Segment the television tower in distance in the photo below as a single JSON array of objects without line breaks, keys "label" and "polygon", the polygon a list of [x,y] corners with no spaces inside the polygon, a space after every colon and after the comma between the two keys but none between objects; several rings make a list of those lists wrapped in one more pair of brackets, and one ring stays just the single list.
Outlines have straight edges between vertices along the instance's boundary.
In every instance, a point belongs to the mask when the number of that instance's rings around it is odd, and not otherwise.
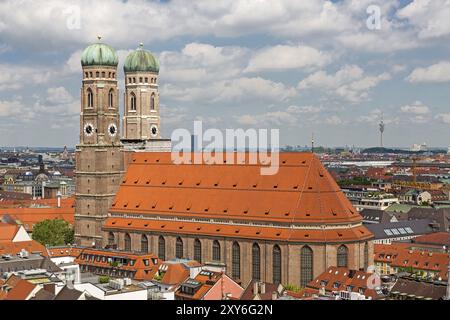
[{"label": "television tower in distance", "polygon": [[383,120],[383,114],[381,117],[381,120],[379,124],[380,140],[380,147],[384,148],[383,147],[383,134],[385,130],[385,124]]}]

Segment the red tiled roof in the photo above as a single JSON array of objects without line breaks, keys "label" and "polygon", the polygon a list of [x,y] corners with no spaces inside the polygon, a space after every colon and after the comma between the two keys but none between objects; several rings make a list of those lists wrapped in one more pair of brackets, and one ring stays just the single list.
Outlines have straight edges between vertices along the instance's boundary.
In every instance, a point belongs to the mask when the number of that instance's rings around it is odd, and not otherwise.
[{"label": "red tiled roof", "polygon": [[450,262],[450,258],[447,253],[426,251],[421,249],[415,249],[413,250],[410,248],[412,244],[399,244],[397,243],[393,245],[382,245],[374,244],[374,262],[384,262],[389,264],[393,267],[402,268],[412,268],[416,270],[432,271],[437,272],[438,276],[445,280],[447,279],[448,265]]},{"label": "red tiled roof", "polygon": [[[343,223],[362,221],[361,217],[341,191],[338,186],[316,157],[310,153],[280,153],[280,168],[276,175],[261,175],[260,170],[263,165],[239,164],[214,164],[206,165],[184,164],[177,165],[171,162],[171,153],[151,153],[135,153],[113,205],[111,212],[168,215],[188,215],[204,218],[211,217],[229,219],[235,218],[252,221],[259,220],[267,221],[312,223],[329,222]],[[250,154],[242,154],[248,159]]]},{"label": "red tiled roof", "polygon": [[36,285],[29,282],[18,277],[14,275],[11,275],[2,286],[6,286],[11,289],[8,291],[4,290],[0,290],[0,300],[25,300],[36,287]]},{"label": "red tiled roof", "polygon": [[371,274],[363,271],[355,270],[339,267],[329,267],[326,271],[310,282],[307,286],[309,288],[318,290],[324,287],[326,292],[341,291],[359,292],[361,288],[363,290],[362,294],[367,297],[371,297],[372,299],[376,299],[380,297],[374,289],[369,288],[370,278]]},{"label": "red tiled roof", "polygon": [[0,241],[0,255],[5,254],[17,255],[22,249],[24,249],[29,252],[38,252],[42,254],[43,256],[47,256],[48,255],[45,247],[41,244],[34,240],[29,241],[14,242],[8,241]]},{"label": "red tiled roof", "polygon": [[[104,263],[101,258],[100,261],[89,259],[88,261],[83,259],[83,255],[98,256],[103,256],[112,258],[115,257],[120,257],[127,258],[131,260],[135,260],[134,265],[123,265],[119,267],[114,267],[114,268],[125,271],[131,271],[135,272],[134,279],[137,280],[151,280],[157,271],[161,262],[154,254],[137,254],[133,253],[116,251],[97,249],[85,248],[75,260],[76,263],[80,265],[108,268],[113,268],[106,259]],[[148,264],[146,267],[144,260],[148,260]],[[157,264],[153,264],[155,260]]]},{"label": "red tiled roof", "polygon": [[0,216],[4,215],[8,215],[12,217],[18,223],[23,225],[27,231],[32,231],[33,225],[44,220],[51,219],[62,219],[73,225],[74,223],[75,208],[71,207],[63,207],[59,208],[0,208]]},{"label": "red tiled roof", "polygon": [[19,226],[17,225],[4,223],[0,222],[0,241],[12,241],[14,238],[19,229]]},{"label": "red tiled roof", "polygon": [[[167,270],[165,271],[163,276],[161,280],[159,281],[163,284],[170,285],[178,285],[180,284],[188,278],[190,274],[189,270],[185,267],[183,263],[163,263],[164,266],[167,266]],[[161,265],[159,269],[161,269]]]},{"label": "red tiled roof", "polygon": [[152,232],[178,234],[190,234],[195,235],[200,233],[204,235],[238,238],[274,240],[298,241],[311,243],[315,242],[334,241],[338,241],[342,243],[355,241],[355,239],[370,239],[372,236],[364,226],[360,226],[348,229],[302,229],[280,228],[245,225],[236,225],[214,224],[196,221],[195,222],[177,221],[152,220],[129,218],[120,218],[110,217],[105,220],[102,230],[123,230]]},{"label": "red tiled roof", "polygon": [[[280,168],[276,175],[261,175],[260,171],[262,164],[248,164],[251,153],[239,154],[245,157],[244,163],[232,164],[226,163],[206,165],[207,159],[203,165],[189,164],[175,165],[171,159],[171,153],[152,153],[135,153],[110,210],[112,214],[143,214],[143,219],[109,217],[102,228],[107,229],[123,229],[195,234],[199,232],[205,234],[247,238],[281,239],[296,241],[321,242],[325,239],[331,241],[352,241],[372,238],[372,234],[363,225],[330,229],[301,229],[246,226],[216,225],[198,222],[151,220],[144,217],[174,217],[207,219],[236,220],[254,222],[288,224],[296,223],[316,225],[322,223],[334,224],[360,223],[362,218],[344,195],[338,186],[316,157],[310,153],[279,153]],[[232,154],[237,162],[237,154]],[[191,158],[197,156],[190,153]]]},{"label": "red tiled roof", "polygon": [[422,235],[415,238],[412,241],[417,244],[424,244],[435,245],[444,246],[444,245],[448,247],[450,246],[450,233],[446,232],[438,232],[436,233],[431,233],[426,235]]}]

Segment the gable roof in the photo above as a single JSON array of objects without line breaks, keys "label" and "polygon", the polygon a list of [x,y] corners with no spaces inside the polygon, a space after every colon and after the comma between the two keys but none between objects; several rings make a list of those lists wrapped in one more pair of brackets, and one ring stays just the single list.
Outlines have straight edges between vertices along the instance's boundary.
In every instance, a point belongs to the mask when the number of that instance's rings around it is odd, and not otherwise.
[{"label": "gable roof", "polygon": [[[237,154],[246,158],[245,163],[231,164],[229,160],[224,164],[209,164],[208,158],[202,165],[190,164],[174,164],[171,159],[171,153],[167,152],[135,153],[112,206],[110,212],[168,215],[182,215],[188,212],[190,216],[222,218],[229,219],[235,218],[252,221],[256,220],[286,222],[339,222],[361,221],[361,217],[344,195],[334,180],[312,153],[279,153],[280,165],[278,173],[274,175],[261,175],[260,170],[264,165],[260,164],[248,164],[252,153],[229,153],[235,158],[234,163],[238,161]],[[192,161],[196,155],[190,154]],[[230,154],[222,154],[224,159]]]},{"label": "gable roof", "polygon": [[371,274],[363,271],[355,270],[351,270],[347,268],[339,267],[329,267],[327,270],[307,284],[307,288],[319,290],[324,287],[327,292],[340,291],[358,292],[367,297],[371,297],[373,299],[379,299],[385,296],[369,286],[369,279]]},{"label": "gable roof", "polygon": [[11,275],[2,286],[2,289],[0,289],[0,300],[24,300],[30,295],[37,285],[33,284],[14,275]]}]

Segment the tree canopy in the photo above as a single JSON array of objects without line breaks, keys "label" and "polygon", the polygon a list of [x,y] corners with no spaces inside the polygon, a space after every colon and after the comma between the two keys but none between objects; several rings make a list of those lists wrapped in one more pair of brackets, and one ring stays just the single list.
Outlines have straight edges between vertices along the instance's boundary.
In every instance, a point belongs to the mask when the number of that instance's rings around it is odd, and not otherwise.
[{"label": "tree canopy", "polygon": [[52,219],[50,220],[45,220],[38,223],[33,227],[32,238],[37,241],[44,245],[53,246],[66,245],[64,244],[73,243],[74,239],[74,229],[69,223],[62,219]]}]

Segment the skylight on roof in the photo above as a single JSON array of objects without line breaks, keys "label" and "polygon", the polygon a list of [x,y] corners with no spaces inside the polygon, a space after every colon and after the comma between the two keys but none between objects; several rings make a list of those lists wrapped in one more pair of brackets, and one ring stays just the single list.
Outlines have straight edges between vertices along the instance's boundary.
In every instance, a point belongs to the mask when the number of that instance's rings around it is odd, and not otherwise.
[{"label": "skylight on roof", "polygon": [[407,233],[405,229],[403,228],[398,228],[399,232],[402,234],[406,234]]},{"label": "skylight on roof", "polygon": [[414,233],[412,229],[409,227],[405,227],[406,232],[410,234]]},{"label": "skylight on roof", "polygon": [[393,235],[390,229],[384,229],[385,234],[389,236],[392,236]]},{"label": "skylight on roof", "polygon": [[396,229],[391,229],[391,231],[392,231],[394,235],[399,235],[400,234],[398,230]]}]

